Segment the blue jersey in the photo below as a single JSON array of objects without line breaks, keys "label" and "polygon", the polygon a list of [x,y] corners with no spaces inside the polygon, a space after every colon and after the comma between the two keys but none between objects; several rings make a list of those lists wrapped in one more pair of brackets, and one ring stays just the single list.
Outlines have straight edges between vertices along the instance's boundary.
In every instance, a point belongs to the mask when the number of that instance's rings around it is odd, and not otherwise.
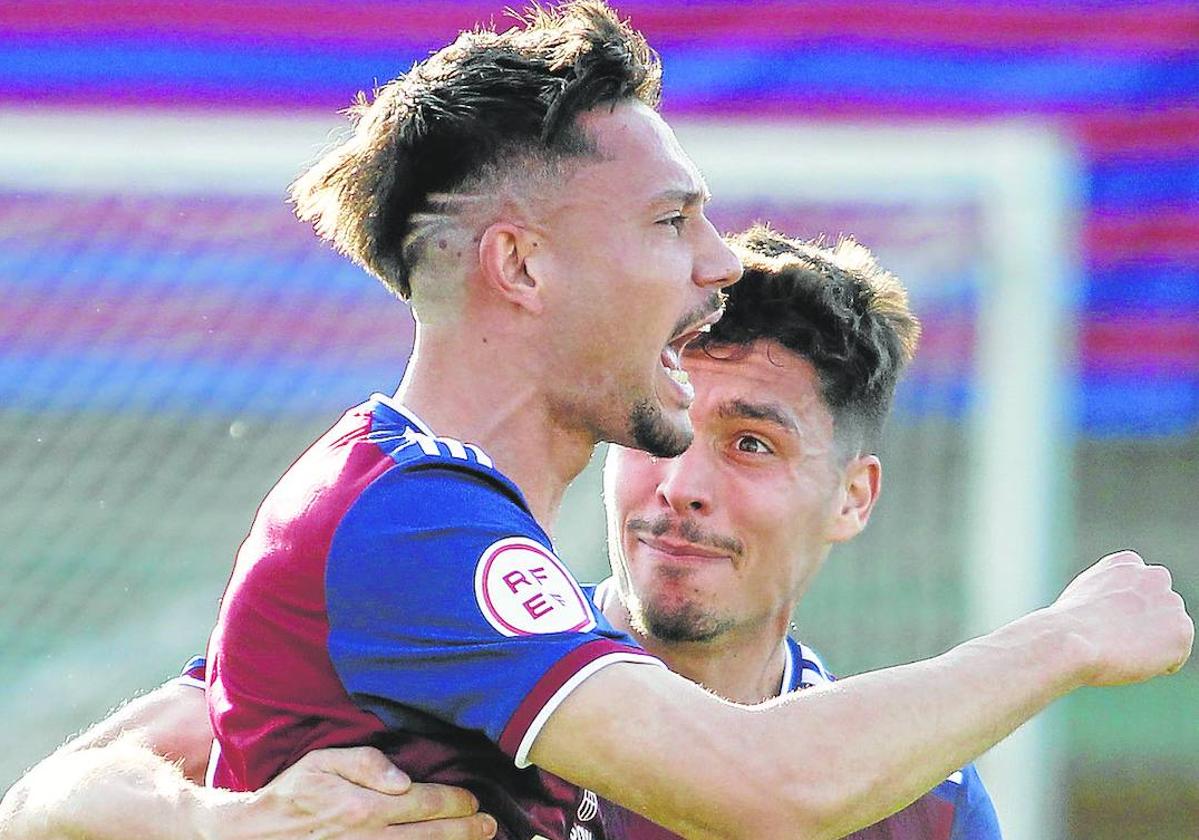
[{"label": "blue jersey", "polygon": [[[592,672],[619,660],[661,665],[605,620],[553,552],[552,542],[531,515],[520,491],[478,447],[436,435],[413,416],[381,394],[351,411],[297,460],[266,497],[240,550],[208,649],[208,701],[218,746],[209,772],[213,785],[254,790],[314,748],[350,745],[376,745],[415,779],[466,786],[500,823],[499,837],[566,839],[582,813],[589,816],[591,795],[527,764],[528,749],[553,709]],[[605,837],[599,817],[588,822],[592,837]]]},{"label": "blue jersey", "polygon": [[[993,805],[973,764],[953,774],[931,791],[904,809],[876,824],[848,836],[855,840],[1001,840],[1001,832]],[[784,672],[780,688],[787,692],[798,691],[835,681],[813,649],[787,637]],[[601,801],[601,810],[607,813],[606,823],[629,840],[670,840],[677,836],[640,816],[617,805]],[[603,605],[616,595],[608,580],[593,591],[595,603]]]}]

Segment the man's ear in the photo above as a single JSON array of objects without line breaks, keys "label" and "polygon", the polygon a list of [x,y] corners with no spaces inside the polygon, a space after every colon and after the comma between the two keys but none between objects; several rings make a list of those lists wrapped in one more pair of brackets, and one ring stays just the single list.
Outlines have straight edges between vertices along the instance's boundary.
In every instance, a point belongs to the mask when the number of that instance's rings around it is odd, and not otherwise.
[{"label": "man's ear", "polygon": [[509,222],[497,222],[484,229],[479,242],[479,263],[483,280],[490,291],[512,304],[536,314],[540,313],[544,305],[542,297],[544,289],[533,264],[541,244],[539,234],[525,227]]},{"label": "man's ear", "polygon": [[845,542],[857,536],[865,527],[881,491],[881,462],[877,456],[871,454],[852,457],[846,468],[840,494],[840,508],[836,511],[830,524],[828,538],[830,542]]}]

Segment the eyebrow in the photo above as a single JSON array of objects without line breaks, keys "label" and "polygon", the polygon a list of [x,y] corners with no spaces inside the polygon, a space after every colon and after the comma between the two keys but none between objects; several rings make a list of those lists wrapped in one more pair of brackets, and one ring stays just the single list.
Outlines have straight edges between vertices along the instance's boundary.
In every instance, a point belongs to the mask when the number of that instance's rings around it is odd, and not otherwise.
[{"label": "eyebrow", "polygon": [[717,415],[724,419],[741,419],[760,420],[770,422],[779,426],[785,430],[800,435],[800,429],[791,414],[774,403],[764,403],[750,402],[738,399],[734,399],[723,403],[717,408]]},{"label": "eyebrow", "polygon": [[683,205],[705,204],[709,201],[711,196],[706,189],[669,189],[659,193],[653,197],[652,203],[673,204],[677,203]]}]

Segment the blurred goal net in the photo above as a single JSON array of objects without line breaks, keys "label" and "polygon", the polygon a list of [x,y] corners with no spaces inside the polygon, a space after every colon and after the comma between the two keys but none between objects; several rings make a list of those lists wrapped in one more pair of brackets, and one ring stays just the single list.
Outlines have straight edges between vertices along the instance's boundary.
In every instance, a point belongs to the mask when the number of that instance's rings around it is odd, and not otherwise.
[{"label": "blurred goal net", "polygon": [[[12,746],[0,760],[0,786],[119,699],[158,683],[204,643],[235,551],[263,494],[297,454],[346,407],[397,384],[413,336],[404,306],[293,220],[282,198],[288,181],[323,147],[333,124],[325,120],[263,117],[9,112],[0,116],[0,366],[0,560],[6,573],[0,613],[0,710],[9,722]],[[678,132],[715,194],[711,217],[725,231],[764,219],[797,236],[853,234],[908,284],[926,332],[916,362],[901,386],[884,449],[884,497],[865,535],[835,552],[796,617],[797,632],[843,674],[928,656],[1044,602],[1062,489],[1055,481],[1060,429],[1051,391],[1062,359],[1062,312],[1071,269],[1067,242],[1069,154],[1050,133],[1022,125],[926,128],[683,122]],[[1038,790],[1053,756],[1035,725],[985,769],[1010,837],[1045,837],[1053,806]],[[587,579],[604,574],[603,527],[595,465],[572,488],[559,528],[561,553]]]}]

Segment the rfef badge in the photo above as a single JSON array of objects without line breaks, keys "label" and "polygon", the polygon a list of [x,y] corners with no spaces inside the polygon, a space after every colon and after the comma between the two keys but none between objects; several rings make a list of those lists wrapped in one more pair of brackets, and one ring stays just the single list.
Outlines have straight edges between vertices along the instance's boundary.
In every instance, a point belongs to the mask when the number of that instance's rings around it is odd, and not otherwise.
[{"label": "rfef badge", "polygon": [[552,552],[535,541],[519,537],[509,537],[493,543],[480,555],[475,574],[475,588],[478,605],[485,618],[500,633],[509,637],[549,633],[589,631],[597,626],[592,609],[572,575]]}]

